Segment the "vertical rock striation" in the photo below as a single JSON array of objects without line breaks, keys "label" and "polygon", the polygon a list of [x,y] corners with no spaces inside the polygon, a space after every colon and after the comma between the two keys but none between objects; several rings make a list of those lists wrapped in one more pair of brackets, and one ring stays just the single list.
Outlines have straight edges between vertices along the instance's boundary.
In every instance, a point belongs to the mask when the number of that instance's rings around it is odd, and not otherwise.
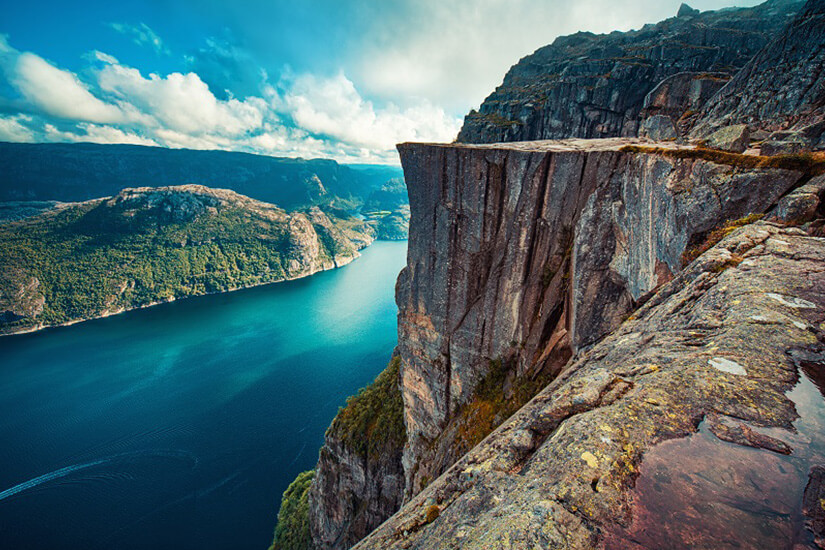
[{"label": "vertical rock striation", "polygon": [[407,498],[415,494],[467,451],[458,444],[459,409],[473,398],[474,392],[494,361],[504,363],[509,374],[505,386],[519,379],[556,374],[571,356],[611,332],[650,291],[670,280],[682,267],[682,255],[691,242],[724,221],[766,210],[802,177],[801,172],[779,169],[746,170],[702,159],[696,150],[669,145],[662,151],[628,146],[628,139],[465,145],[402,144],[399,148],[409,188],[412,213],[408,260],[397,287],[402,392],[408,441],[404,454]]}]

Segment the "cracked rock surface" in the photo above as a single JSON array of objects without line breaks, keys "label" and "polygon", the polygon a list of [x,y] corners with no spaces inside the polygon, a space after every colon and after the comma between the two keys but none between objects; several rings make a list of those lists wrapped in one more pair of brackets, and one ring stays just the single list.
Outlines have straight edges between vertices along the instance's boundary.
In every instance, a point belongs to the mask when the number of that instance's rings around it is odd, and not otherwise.
[{"label": "cracked rock surface", "polygon": [[823,515],[813,505],[821,490],[821,465],[825,465],[825,412],[822,395],[825,358],[825,239],[767,222],[757,222],[735,231],[700,257],[654,295],[612,334],[575,358],[549,386],[355,548],[478,549],[533,548],[661,548],[664,540],[694,548],[813,548]]}]

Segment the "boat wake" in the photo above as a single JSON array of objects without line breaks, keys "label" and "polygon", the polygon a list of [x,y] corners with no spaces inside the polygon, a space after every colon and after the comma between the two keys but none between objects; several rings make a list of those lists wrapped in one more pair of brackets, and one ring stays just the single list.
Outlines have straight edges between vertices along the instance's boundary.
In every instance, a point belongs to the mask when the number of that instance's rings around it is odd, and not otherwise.
[{"label": "boat wake", "polygon": [[61,479],[77,472],[89,469],[101,465],[123,460],[131,460],[148,457],[174,458],[193,462],[193,467],[197,465],[197,459],[189,453],[182,451],[158,450],[160,451],[138,451],[114,455],[93,461],[67,466],[31,479],[0,492],[0,501],[55,480]]}]

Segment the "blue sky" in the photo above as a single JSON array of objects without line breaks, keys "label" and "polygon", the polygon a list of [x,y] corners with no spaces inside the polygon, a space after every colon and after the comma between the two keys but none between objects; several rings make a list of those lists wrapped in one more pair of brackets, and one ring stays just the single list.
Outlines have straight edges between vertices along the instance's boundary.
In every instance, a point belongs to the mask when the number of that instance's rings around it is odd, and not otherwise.
[{"label": "blue sky", "polygon": [[[631,29],[675,15],[680,0],[580,0],[576,2],[542,0],[242,0],[50,1],[5,2],[0,20],[0,141],[87,141],[246,151],[279,156],[325,157],[343,161],[397,163],[393,144],[402,141],[452,141],[465,114],[496,87],[511,64],[558,36],[581,30],[600,32]],[[690,2],[697,9],[755,5],[754,0],[705,0]]]}]

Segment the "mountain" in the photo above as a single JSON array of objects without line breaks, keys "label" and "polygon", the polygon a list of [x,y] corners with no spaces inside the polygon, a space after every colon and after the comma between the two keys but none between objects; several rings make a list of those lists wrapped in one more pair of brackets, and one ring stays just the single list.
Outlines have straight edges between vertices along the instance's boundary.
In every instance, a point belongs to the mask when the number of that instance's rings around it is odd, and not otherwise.
[{"label": "mountain", "polygon": [[[825,548],[825,324],[825,151],[819,150],[825,124],[820,92],[825,0],[804,3],[771,1],[753,8],[700,13],[684,5],[676,18],[630,33],[567,36],[518,63],[481,111],[468,116],[458,144],[399,144],[411,208],[408,262],[395,287],[400,320],[396,359],[363,394],[371,405],[349,401],[327,431],[316,469],[283,497],[293,514],[278,521],[302,527],[302,539],[278,530],[273,549],[414,549],[611,548]],[[375,454],[363,449],[377,425],[393,426]],[[403,434],[393,405],[401,398]]]},{"label": "mountain", "polygon": [[25,331],[98,317],[179,298],[298,278],[348,263],[374,239],[375,229],[364,221],[327,212],[315,206],[292,212],[224,189],[213,189],[198,185],[127,188],[112,197],[75,203],[60,203],[42,213],[0,226],[0,334]]},{"label": "mountain", "polygon": [[258,200],[275,204],[288,210],[315,204],[330,204],[351,210],[360,205],[369,194],[397,174],[398,170],[391,167],[363,165],[353,169],[330,160],[310,160],[272,157],[236,152],[172,149],[131,145],[104,145],[87,143],[65,144],[0,143],[0,164],[5,168],[0,174],[0,201],[80,201],[115,195],[125,188],[149,185],[157,187],[193,184],[229,189]]},{"label": "mountain", "polygon": [[722,87],[787,24],[803,4],[799,0],[772,0],[751,8],[729,9],[699,13],[694,10],[681,10],[677,16],[639,30],[598,35],[584,32],[562,37],[521,60],[509,70],[502,84],[483,102],[478,111],[471,111],[466,117],[457,141],[469,143],[485,143],[578,137],[595,138],[639,135],[647,95],[659,86],[683,89],[684,103],[681,114],[692,116],[701,104]]}]

